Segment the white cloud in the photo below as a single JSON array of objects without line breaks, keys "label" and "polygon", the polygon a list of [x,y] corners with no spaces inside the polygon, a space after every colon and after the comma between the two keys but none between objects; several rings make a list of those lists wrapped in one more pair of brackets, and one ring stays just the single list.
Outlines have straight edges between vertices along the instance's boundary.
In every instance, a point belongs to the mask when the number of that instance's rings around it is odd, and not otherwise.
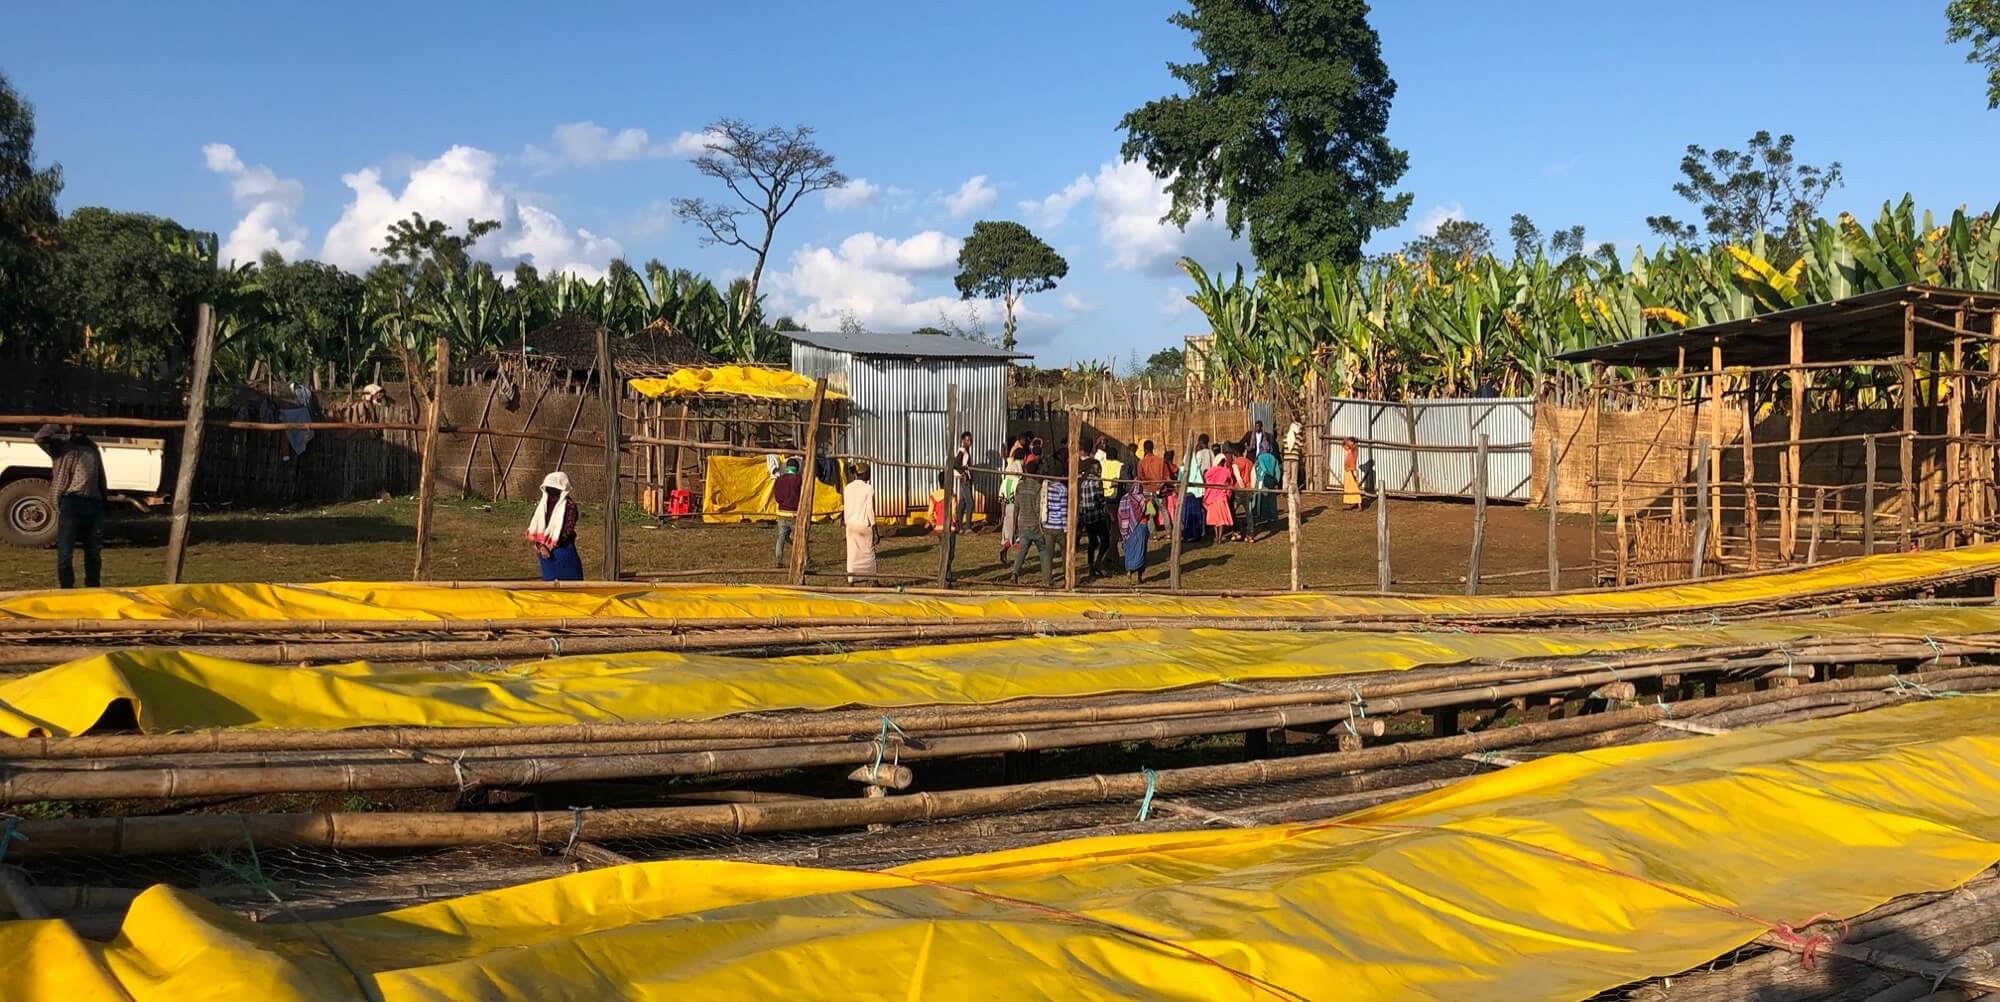
[{"label": "white cloud", "polygon": [[1188,290],[1178,287],[1168,289],[1165,299],[1159,304],[1159,313],[1164,318],[1172,319],[1181,317],[1193,311],[1193,304],[1187,300]]},{"label": "white cloud", "polygon": [[962,241],[935,230],[926,230],[903,240],[885,239],[871,232],[856,233],[843,240],[840,246],[840,255],[866,268],[901,273],[943,272],[955,268]]},{"label": "white cloud", "polygon": [[222,243],[219,255],[224,262],[246,263],[257,260],[265,250],[275,250],[288,260],[304,256],[307,231],[296,219],[296,209],[303,200],[304,188],[299,180],[279,177],[265,165],[246,166],[231,145],[211,142],[203,147],[204,162],[209,170],[229,178],[232,199],[244,214]]},{"label": "white cloud", "polygon": [[711,130],[683,131],[665,147],[665,155],[677,157],[695,157],[707,152],[707,145],[720,139],[722,134]]},{"label": "white cloud", "polygon": [[522,158],[544,173],[564,168],[674,155],[678,150],[679,140],[669,143],[655,144],[646,129],[630,127],[615,131],[589,120],[558,125],[553,131],[547,147],[531,144],[524,148]]},{"label": "white cloud", "polygon": [[981,210],[993,204],[997,197],[997,190],[987,184],[987,176],[982,174],[968,178],[956,191],[943,196],[943,202],[948,212],[955,217],[962,217]]},{"label": "white cloud", "polygon": [[1072,208],[1090,196],[1096,188],[1089,175],[1080,175],[1061,190],[1038,200],[1024,200],[1017,204],[1028,221],[1037,227],[1051,228],[1061,225],[1067,218]]},{"label": "white cloud", "polygon": [[664,235],[669,228],[673,217],[670,203],[656,199],[616,230],[628,239],[637,240],[650,240]]},{"label": "white cloud", "polygon": [[368,167],[343,176],[343,181],[353,192],[353,199],[326,233],[320,259],[354,271],[364,270],[379,259],[372,249],[383,242],[389,226],[415,212],[458,228],[468,219],[492,219],[501,222],[501,229],[475,245],[475,253],[504,269],[525,260],[546,275],[570,270],[590,278],[602,275],[610,259],[623,251],[616,241],[581,228],[571,229],[549,209],[520,201],[503,188],[497,178],[498,158],[482,149],[462,145],[452,147],[435,159],[414,163],[400,192],[390,191],[379,168]]},{"label": "white cloud", "polygon": [[1111,252],[1110,265],[1114,268],[1159,276],[1179,275],[1177,263],[1182,256],[1192,256],[1211,271],[1251,260],[1245,243],[1231,238],[1221,220],[1196,215],[1184,230],[1162,221],[1172,202],[1162,180],[1155,178],[1141,162],[1122,162],[1102,165],[1094,181],[1094,209],[1100,237]]},{"label": "white cloud", "polygon": [[[787,268],[769,273],[766,286],[772,290],[772,313],[788,313],[811,329],[834,329],[848,312],[871,330],[896,332],[937,324],[941,313],[960,324],[967,324],[974,308],[988,329],[997,332],[1004,312],[999,302],[964,302],[946,286],[937,292],[922,286],[919,278],[937,284],[937,276],[953,267],[961,241],[930,229],[902,239],[886,238],[872,232],[853,233],[834,248],[807,245],[792,254]],[[1016,311],[1023,339],[1048,330],[1052,318],[1025,308]]]},{"label": "white cloud", "polygon": [[850,180],[845,186],[827,191],[825,197],[826,207],[832,211],[844,211],[848,209],[863,207],[875,202],[883,189],[863,178],[856,177]]},{"label": "white cloud", "polygon": [[1420,216],[1416,223],[1418,236],[1432,236],[1445,221],[1462,220],[1466,218],[1465,210],[1460,202],[1434,205]]},{"label": "white cloud", "polygon": [[1063,309],[1072,315],[1077,315],[1091,312],[1096,309],[1096,303],[1074,292],[1065,292],[1062,296],[1060,301]]}]

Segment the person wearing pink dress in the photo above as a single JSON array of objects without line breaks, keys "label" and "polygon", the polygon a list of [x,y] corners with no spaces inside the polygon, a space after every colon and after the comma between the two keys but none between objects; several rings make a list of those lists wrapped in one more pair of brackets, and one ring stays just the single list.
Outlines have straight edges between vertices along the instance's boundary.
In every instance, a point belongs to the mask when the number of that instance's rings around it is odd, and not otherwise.
[{"label": "person wearing pink dress", "polygon": [[1206,488],[1202,501],[1205,524],[1215,530],[1215,539],[1220,542],[1228,533],[1233,525],[1230,502],[1231,488],[1235,482],[1235,473],[1227,463],[1212,466],[1202,474]]}]

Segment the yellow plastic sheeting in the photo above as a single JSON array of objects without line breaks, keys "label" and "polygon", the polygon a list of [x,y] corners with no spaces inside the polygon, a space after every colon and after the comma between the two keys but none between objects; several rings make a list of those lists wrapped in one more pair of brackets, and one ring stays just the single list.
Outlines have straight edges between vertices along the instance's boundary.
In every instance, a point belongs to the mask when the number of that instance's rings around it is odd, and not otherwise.
[{"label": "yellow plastic sheeting", "polygon": [[[775,520],[779,513],[774,494],[774,483],[765,459],[755,456],[710,456],[706,464],[701,518],[707,523],[728,523]],[[839,517],[843,504],[841,490],[814,479],[813,519],[823,521]]]},{"label": "yellow plastic sheeting", "polygon": [[163,650],[125,651],[84,659],[0,685],[0,730],[10,735],[82,733],[116,701],[131,701],[141,728],[150,731],[227,727],[332,729],[371,725],[471,726],[650,720],[698,720],[751,711],[987,704],[1028,697],[1074,697],[1119,692],[1158,691],[1236,680],[1291,678],[1391,671],[1488,659],[1598,654],[1693,645],[1790,642],[1807,636],[1927,636],[2000,630],[2000,609],[1885,611],[1799,623],[1766,622],[1707,629],[1445,633],[1322,632],[1318,633],[1140,630],[1064,638],[1037,638],[770,659],[655,653],[560,658],[489,671],[443,671],[350,664],[317,667],[261,666]]},{"label": "yellow plastic sheeting", "polygon": [[[651,398],[679,398],[714,394],[799,401],[811,401],[815,390],[815,380],[790,371],[744,366],[720,366],[677,369],[664,378],[639,378],[629,380],[628,384],[633,391]],[[844,395],[829,388],[826,399],[845,399]]]},{"label": "yellow plastic sheeting", "polygon": [[450,588],[409,583],[326,582],[306,585],[202,584],[21,592],[0,598],[0,618],[65,619],[156,619],[201,617],[237,621],[295,621],[321,619],[364,619],[391,622],[454,621],[530,617],[688,617],[778,621],[803,617],[1032,618],[1074,617],[1088,612],[1139,616],[1283,616],[1358,617],[1392,615],[1509,616],[1567,614],[1641,614],[1679,609],[1726,609],[1740,605],[1864,587],[1896,587],[1948,575],[2000,573],[2000,543],[1951,550],[1879,555],[1782,573],[1618,591],[1531,596],[1379,596],[1306,593],[1236,598],[1166,595],[854,594],[747,585],[598,585],[562,589]]},{"label": "yellow plastic sheeting", "polygon": [[361,998],[360,980],[382,1000],[701,999],[1575,999],[1634,980],[1675,973],[1737,948],[1779,922],[1798,923],[1819,912],[1854,916],[1898,895],[1956,887],[2000,857],[2000,704],[1965,696],[1809,723],[1550,757],[1327,823],[1100,838],[860,872],[703,861],[628,865],[366,917],[296,926],[248,923],[165,886],[141,893],[112,944],[82,942],[57,921],[0,924],[0,996],[26,1000],[245,998],[274,1002]]}]

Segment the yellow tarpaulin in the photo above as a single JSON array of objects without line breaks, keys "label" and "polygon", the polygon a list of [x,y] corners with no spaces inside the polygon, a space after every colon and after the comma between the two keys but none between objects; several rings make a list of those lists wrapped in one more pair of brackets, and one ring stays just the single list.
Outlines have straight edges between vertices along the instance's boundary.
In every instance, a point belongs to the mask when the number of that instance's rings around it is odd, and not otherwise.
[{"label": "yellow tarpaulin", "polygon": [[1864,587],[1897,588],[1943,575],[2000,574],[2000,543],[1948,550],[1879,555],[1780,573],[1615,591],[1513,596],[1380,596],[1305,593],[1235,598],[1149,594],[1100,595],[831,593],[752,585],[594,585],[570,588],[438,587],[412,583],[200,584],[19,592],[0,598],[0,618],[63,619],[152,619],[203,618],[269,621],[347,619],[406,622],[555,617],[739,618],[770,621],[808,617],[1053,618],[1095,613],[1135,616],[1306,616],[1339,618],[1393,615],[1504,616],[1643,614],[1682,609],[1724,610],[1743,605]]},{"label": "yellow tarpaulin", "polygon": [[[681,368],[662,378],[640,378],[629,380],[630,388],[641,395],[654,398],[676,398],[709,395],[723,395],[799,401],[811,401],[816,385],[814,380],[790,371],[755,367],[731,366]],[[843,395],[829,388],[826,399],[846,399]]]},{"label": "yellow tarpaulin", "polygon": [[87,730],[115,702],[130,701],[141,729],[154,732],[208,727],[337,728],[373,725],[468,726],[625,721],[697,720],[764,710],[988,704],[1029,697],[1076,697],[1118,692],[1158,691],[1237,680],[1276,679],[1392,671],[1486,659],[1587,655],[1682,646],[1785,643],[1809,636],[1906,637],[1911,639],[2000,630],[2000,609],[1881,611],[1798,623],[1758,622],[1716,628],[1624,631],[1332,632],[1314,633],[1147,630],[762,659],[656,653],[566,657],[493,670],[446,671],[359,663],[316,667],[254,665],[171,651],[131,650],[87,658],[0,685],[0,733],[70,735]]},{"label": "yellow tarpaulin", "polygon": [[113,999],[402,1000],[711,999],[965,1000],[972,999],[1575,999],[1640,978],[1678,973],[1816,912],[1853,916],[1896,896],[1957,886],[2000,857],[2000,701],[1963,696],[1803,724],[1549,757],[1327,823],[1099,838],[861,872],[708,861],[632,864],[371,916],[297,925],[239,920],[185,892],[158,886],[140,894],[111,944],[84,942],[57,920],[0,923],[0,996],[25,1002]]},{"label": "yellow tarpaulin", "polygon": [[[710,523],[734,523],[746,521],[771,521],[778,517],[773,481],[766,460],[759,456],[710,456],[706,462],[702,508],[702,521]],[[813,484],[813,519],[823,521],[839,517],[843,504],[839,489],[814,479]]]}]

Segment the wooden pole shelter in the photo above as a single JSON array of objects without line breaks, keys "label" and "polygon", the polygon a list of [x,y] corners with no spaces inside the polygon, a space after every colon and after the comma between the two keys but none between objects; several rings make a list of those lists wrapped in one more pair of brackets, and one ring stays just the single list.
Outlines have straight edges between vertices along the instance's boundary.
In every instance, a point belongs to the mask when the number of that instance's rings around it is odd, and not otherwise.
[{"label": "wooden pole shelter", "polygon": [[1695,537],[1690,553],[1690,578],[1698,579],[1702,576],[1710,538],[1710,519],[1713,514],[1710,504],[1711,477],[1710,472],[1710,457],[1712,440],[1704,438],[1699,444],[1696,456],[1696,496]]},{"label": "wooden pole shelter", "polygon": [[604,544],[601,580],[616,581],[620,579],[620,455],[619,436],[621,429],[618,402],[622,389],[611,350],[610,332],[607,326],[597,325],[598,379],[603,424],[605,493]]},{"label": "wooden pole shelter", "polygon": [[1711,346],[1711,373],[1709,377],[1710,413],[1710,438],[1708,450],[1710,474],[1713,482],[1710,492],[1708,537],[1711,554],[1719,564],[1724,554],[1722,538],[1722,450],[1724,439],[1724,396],[1727,380],[1723,372],[1723,357],[1721,341],[1718,337]]},{"label": "wooden pole shelter", "polygon": [[1906,553],[1914,548],[1914,527],[1916,498],[1914,468],[1915,403],[1917,354],[1915,347],[1915,327],[1914,304],[1905,303],[1903,309],[1903,355],[1901,361],[1900,385],[1902,400],[1902,425],[1900,441],[1901,505],[1901,530],[1900,549]]},{"label": "wooden pole shelter", "polygon": [[1388,495],[1378,468],[1376,475],[1377,486],[1375,502],[1376,510],[1378,591],[1386,594],[1391,590],[1390,537],[1387,503]]},{"label": "wooden pole shelter", "polygon": [[819,449],[820,422],[827,385],[827,377],[823,376],[816,380],[814,392],[810,406],[804,446],[801,495],[796,511],[790,552],[788,556],[789,569],[788,580],[794,586],[803,585],[808,563],[808,537],[817,489],[816,468]]},{"label": "wooden pole shelter", "polygon": [[191,515],[191,504],[206,416],[207,387],[212,361],[214,337],[213,309],[209,303],[198,305],[196,336],[186,419],[183,429],[181,452],[171,504],[172,513],[166,554],[165,583],[176,584],[181,580]]},{"label": "wooden pole shelter", "polygon": [[1481,432],[1477,437],[1472,472],[1473,527],[1466,585],[1466,595],[1476,595],[1479,587],[1487,514],[1487,478],[1489,435]]},{"label": "wooden pole shelter", "polygon": [[958,426],[958,386],[954,383],[946,386],[946,428],[947,432],[946,451],[943,462],[944,478],[944,493],[937,580],[938,587],[950,587],[951,569],[955,547],[957,495],[959,477],[953,468],[959,435]]},{"label": "wooden pole shelter", "polygon": [[1874,554],[1875,550],[1875,530],[1877,447],[1876,435],[1869,434],[1864,437],[1864,470],[1863,501],[1861,515],[1862,555]]},{"label": "wooden pole shelter", "polygon": [[1553,434],[1550,441],[1545,492],[1545,501],[1548,509],[1547,544],[1548,590],[1552,592],[1561,590],[1561,570],[1558,544],[1559,484],[1559,444]]},{"label": "wooden pole shelter", "polygon": [[1186,500],[1192,464],[1194,433],[1189,429],[1184,431],[1183,448],[1180,454],[1181,468],[1177,473],[1173,495],[1173,508],[1169,522],[1173,532],[1170,542],[1170,589],[1177,592],[1181,589],[1181,555],[1185,530]]},{"label": "wooden pole shelter", "polygon": [[412,580],[426,581],[431,579],[429,548],[435,488],[435,469],[445,391],[448,385],[450,354],[449,341],[442,336],[435,340],[433,384],[425,417],[425,426],[420,449],[418,503],[416,530],[416,555]]},{"label": "wooden pole shelter", "polygon": [[1068,468],[1065,473],[1067,485],[1067,510],[1065,518],[1064,547],[1064,573],[1065,589],[1072,591],[1077,587],[1078,578],[1075,557],[1078,525],[1077,514],[1078,471],[1081,457],[1082,411],[1072,406],[1068,413]]}]

